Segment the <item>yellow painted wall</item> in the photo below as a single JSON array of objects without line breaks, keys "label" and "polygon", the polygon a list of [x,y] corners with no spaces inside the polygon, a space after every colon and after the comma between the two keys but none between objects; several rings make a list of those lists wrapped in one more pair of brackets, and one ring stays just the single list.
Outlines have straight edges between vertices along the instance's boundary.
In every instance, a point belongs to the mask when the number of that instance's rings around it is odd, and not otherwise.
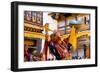
[{"label": "yellow painted wall", "polygon": [[45,39],[45,35],[41,33],[32,32],[26,31],[24,33],[24,37],[32,38],[36,38]]},{"label": "yellow painted wall", "polygon": [[[45,39],[45,35],[41,33],[32,32],[26,31],[25,30],[24,37],[32,38],[36,38]],[[83,36],[83,35],[87,35],[90,36],[90,31],[83,31],[85,32],[80,32],[77,34],[77,38]],[[68,33],[67,35],[63,35],[62,38],[63,39],[68,37],[69,35]]]}]

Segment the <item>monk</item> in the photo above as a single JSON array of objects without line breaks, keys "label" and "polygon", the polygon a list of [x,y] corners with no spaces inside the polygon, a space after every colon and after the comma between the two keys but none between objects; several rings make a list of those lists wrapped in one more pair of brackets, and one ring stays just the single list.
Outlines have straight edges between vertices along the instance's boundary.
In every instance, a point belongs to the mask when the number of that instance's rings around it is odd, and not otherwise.
[{"label": "monk", "polygon": [[54,33],[55,35],[55,36],[50,38],[53,40],[50,40],[54,43],[55,47],[55,48],[59,54],[61,59],[63,59],[67,56],[65,55],[68,55],[68,50],[66,49],[67,45],[62,39],[61,41],[61,36],[59,31],[58,31]]}]

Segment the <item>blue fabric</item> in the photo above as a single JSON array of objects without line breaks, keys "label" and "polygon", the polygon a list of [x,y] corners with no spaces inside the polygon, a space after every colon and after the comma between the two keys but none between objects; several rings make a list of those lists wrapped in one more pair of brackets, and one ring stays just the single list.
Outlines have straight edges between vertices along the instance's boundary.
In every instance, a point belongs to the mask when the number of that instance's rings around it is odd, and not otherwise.
[{"label": "blue fabric", "polygon": [[49,48],[50,48],[51,53],[55,56],[57,60],[61,60],[61,58],[53,42],[50,42]]}]

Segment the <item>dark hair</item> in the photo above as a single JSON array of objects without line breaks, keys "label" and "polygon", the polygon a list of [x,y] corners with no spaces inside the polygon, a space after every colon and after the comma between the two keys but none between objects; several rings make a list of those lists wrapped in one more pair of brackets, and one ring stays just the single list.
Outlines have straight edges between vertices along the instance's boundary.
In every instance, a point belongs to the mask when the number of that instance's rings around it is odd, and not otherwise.
[{"label": "dark hair", "polygon": [[32,55],[33,49],[34,48],[28,48],[30,54],[31,53]]},{"label": "dark hair", "polygon": [[86,44],[83,44],[83,47],[87,47]]}]

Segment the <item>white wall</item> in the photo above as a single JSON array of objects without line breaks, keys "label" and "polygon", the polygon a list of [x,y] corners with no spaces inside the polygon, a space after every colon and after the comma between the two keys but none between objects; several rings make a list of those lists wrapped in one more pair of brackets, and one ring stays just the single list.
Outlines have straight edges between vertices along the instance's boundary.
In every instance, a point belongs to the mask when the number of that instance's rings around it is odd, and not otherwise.
[{"label": "white wall", "polygon": [[[10,24],[10,18],[11,20],[10,16],[11,18],[10,9],[10,2],[14,0],[0,0],[0,73],[11,73],[10,69],[9,71],[10,65],[10,52],[11,54],[10,50],[11,52],[10,47],[10,27],[11,29]],[[80,5],[78,4],[83,5],[89,5],[98,6],[98,9],[100,9],[100,0],[20,0],[23,1],[41,2],[50,3],[54,3],[69,4],[75,4]],[[90,72],[99,73],[100,71],[100,66],[96,67],[88,68],[82,68],[78,69],[80,68],[68,69],[52,70],[47,71],[49,70],[42,71],[40,72],[43,73],[48,73],[46,72],[53,73],[57,72],[60,73],[62,72],[67,73],[65,72],[70,73],[81,73],[79,72],[84,73]],[[100,57],[99,57],[98,61],[100,65]],[[99,45],[98,51],[100,52],[100,47]],[[36,73],[39,73],[40,71],[36,71]],[[98,10],[98,13],[100,13],[100,10]],[[100,34],[98,34],[98,37],[100,37]],[[100,26],[100,25],[99,25],[98,25],[98,29]],[[99,52],[98,56],[100,56],[100,54]],[[29,73],[33,73],[32,71]],[[100,16],[100,14],[97,15]],[[97,18],[100,19],[100,17]],[[100,31],[100,29],[97,30]],[[100,40],[100,38],[97,39]],[[99,23],[98,24],[100,24],[100,21]],[[98,43],[100,43],[99,41]]]},{"label": "white wall", "polygon": [[[43,12],[43,24],[49,23],[49,29],[53,30],[57,30],[57,21],[53,19],[50,15],[47,15],[51,12]],[[49,35],[53,33],[54,32],[49,31]]]}]

